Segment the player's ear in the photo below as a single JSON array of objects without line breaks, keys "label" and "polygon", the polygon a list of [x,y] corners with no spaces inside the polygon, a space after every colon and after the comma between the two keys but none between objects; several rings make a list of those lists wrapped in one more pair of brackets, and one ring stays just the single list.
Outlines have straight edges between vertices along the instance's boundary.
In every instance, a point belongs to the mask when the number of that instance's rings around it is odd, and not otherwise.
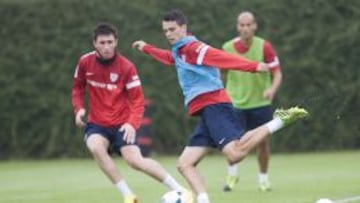
[{"label": "player's ear", "polygon": [[115,38],[115,46],[119,45],[118,44],[118,38]]},{"label": "player's ear", "polygon": [[96,39],[93,39],[92,41],[93,47],[96,47]]},{"label": "player's ear", "polygon": [[187,33],[187,26],[188,25],[185,24],[181,25],[181,28],[184,34],[186,35]]},{"label": "player's ear", "polygon": [[258,25],[256,21],[254,23],[254,30],[256,31],[258,27]]}]

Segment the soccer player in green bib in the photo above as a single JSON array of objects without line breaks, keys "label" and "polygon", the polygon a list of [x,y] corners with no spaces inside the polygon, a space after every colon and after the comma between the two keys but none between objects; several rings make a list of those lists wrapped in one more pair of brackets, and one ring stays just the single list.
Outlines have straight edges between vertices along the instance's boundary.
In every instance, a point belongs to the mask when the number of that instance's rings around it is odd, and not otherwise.
[{"label": "soccer player in green bib", "polygon": [[[254,15],[250,12],[246,11],[240,13],[237,19],[237,29],[239,36],[224,43],[223,50],[230,53],[242,56],[253,61],[264,62],[268,64],[272,71],[252,74],[250,73],[230,70],[225,72],[226,89],[232,100],[234,106],[235,106],[242,121],[243,128],[247,130],[253,129],[271,120],[273,116],[273,110],[271,106],[272,101],[281,83],[282,77],[279,60],[270,42],[255,35],[257,28],[257,23]],[[257,150],[259,169],[258,182],[260,191],[270,191],[271,187],[268,175],[268,169],[270,154],[270,149],[268,139],[266,139],[258,146]],[[224,191],[231,191],[238,181],[238,164],[229,164]]]}]

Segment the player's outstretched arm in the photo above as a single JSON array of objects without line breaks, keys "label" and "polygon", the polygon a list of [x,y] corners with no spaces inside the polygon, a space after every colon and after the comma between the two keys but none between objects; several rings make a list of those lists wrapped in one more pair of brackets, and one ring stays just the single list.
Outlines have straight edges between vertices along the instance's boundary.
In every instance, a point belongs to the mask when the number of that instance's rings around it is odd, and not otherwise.
[{"label": "player's outstretched arm", "polygon": [[205,65],[218,67],[219,69],[226,70],[236,70],[241,71],[252,72],[269,71],[269,67],[267,64],[249,60],[243,57],[238,56],[233,54],[230,54],[222,50],[211,47],[211,46],[206,45],[201,48],[202,49],[206,50],[204,51],[200,50],[200,52],[203,52],[203,57],[201,61],[200,59],[200,64],[204,64]]},{"label": "player's outstretched arm", "polygon": [[142,52],[149,55],[157,61],[166,65],[174,65],[174,59],[170,51],[165,49],[161,49],[149,44],[142,40],[138,40],[133,42],[132,47],[135,49],[137,49]]}]

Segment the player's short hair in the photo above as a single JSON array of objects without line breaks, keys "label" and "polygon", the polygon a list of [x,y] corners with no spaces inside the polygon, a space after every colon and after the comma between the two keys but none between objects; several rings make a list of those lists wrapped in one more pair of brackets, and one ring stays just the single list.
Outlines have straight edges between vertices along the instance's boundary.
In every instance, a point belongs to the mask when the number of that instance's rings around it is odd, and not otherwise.
[{"label": "player's short hair", "polygon": [[176,21],[178,25],[182,25],[187,24],[187,20],[186,17],[182,11],[178,9],[173,9],[166,13],[163,17],[163,21]]},{"label": "player's short hair", "polygon": [[251,15],[253,18],[253,22],[256,23],[257,23],[256,14],[255,12],[247,10],[240,12],[238,16],[239,19],[239,16],[244,14]]},{"label": "player's short hair", "polygon": [[96,40],[99,35],[113,35],[115,38],[116,40],[118,37],[118,33],[117,28],[113,25],[109,23],[98,23],[94,29],[93,34],[93,40]]}]

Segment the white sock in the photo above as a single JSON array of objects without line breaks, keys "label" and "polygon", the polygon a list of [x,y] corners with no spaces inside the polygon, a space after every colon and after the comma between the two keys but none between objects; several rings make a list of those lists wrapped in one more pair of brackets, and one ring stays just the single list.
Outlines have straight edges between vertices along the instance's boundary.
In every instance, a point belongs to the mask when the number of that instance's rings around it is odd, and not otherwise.
[{"label": "white sock", "polygon": [[233,165],[229,165],[228,168],[228,175],[233,176],[238,176],[238,164],[231,164]]},{"label": "white sock", "polygon": [[169,189],[174,190],[183,191],[186,189],[180,185],[171,175],[167,174],[164,180],[163,179],[163,184],[167,186]]},{"label": "white sock", "polygon": [[127,184],[124,180],[122,180],[117,183],[115,185],[125,198],[126,197],[135,195],[133,193]]},{"label": "white sock", "polygon": [[284,125],[283,121],[279,118],[275,118],[264,125],[267,127],[271,134],[272,134],[282,128]]},{"label": "white sock", "polygon": [[207,193],[199,193],[197,197],[197,203],[210,203],[210,201]]},{"label": "white sock", "polygon": [[259,173],[258,176],[258,181],[261,182],[268,181],[268,174],[266,173]]}]

